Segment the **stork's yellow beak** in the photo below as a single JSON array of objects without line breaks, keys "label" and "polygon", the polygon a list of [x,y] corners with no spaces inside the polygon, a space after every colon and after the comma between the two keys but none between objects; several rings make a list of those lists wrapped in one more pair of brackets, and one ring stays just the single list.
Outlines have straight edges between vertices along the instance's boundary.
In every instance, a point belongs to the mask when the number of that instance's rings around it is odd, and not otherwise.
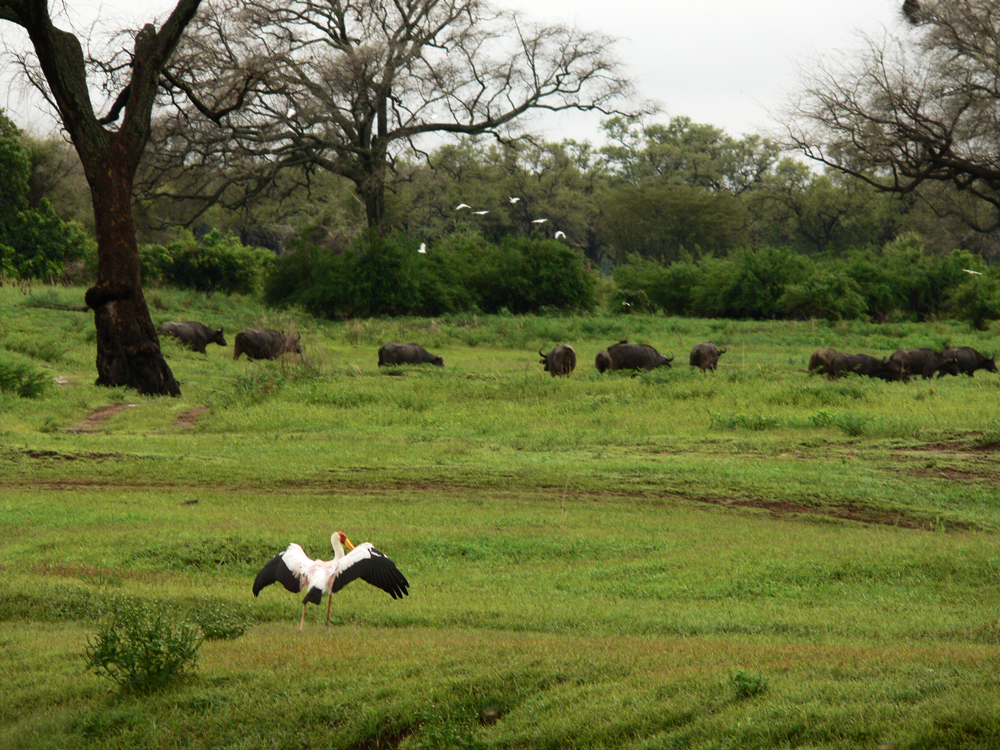
[{"label": "stork's yellow beak", "polygon": [[348,551],[353,551],[355,547],[354,546],[350,540],[345,536],[345,546],[347,547]]}]

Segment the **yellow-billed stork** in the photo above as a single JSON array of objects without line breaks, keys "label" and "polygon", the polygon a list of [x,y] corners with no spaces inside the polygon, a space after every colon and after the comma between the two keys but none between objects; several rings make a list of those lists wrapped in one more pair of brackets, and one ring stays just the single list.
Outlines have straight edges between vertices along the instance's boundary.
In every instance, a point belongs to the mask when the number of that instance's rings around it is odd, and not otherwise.
[{"label": "yellow-billed stork", "polygon": [[[343,532],[337,530],[330,538],[335,555],[333,560],[327,561],[310,559],[299,544],[292,543],[282,552],[274,556],[258,573],[253,584],[253,593],[256,598],[263,588],[275,582],[280,582],[288,591],[295,592],[307,591],[303,604],[300,633],[303,629],[307,603],[319,605],[324,594],[328,595],[327,629],[330,623],[332,595],[357,578],[388,592],[394,600],[408,594],[408,581],[393,562],[369,543],[363,543],[355,547]],[[345,544],[350,552],[345,554]]]}]

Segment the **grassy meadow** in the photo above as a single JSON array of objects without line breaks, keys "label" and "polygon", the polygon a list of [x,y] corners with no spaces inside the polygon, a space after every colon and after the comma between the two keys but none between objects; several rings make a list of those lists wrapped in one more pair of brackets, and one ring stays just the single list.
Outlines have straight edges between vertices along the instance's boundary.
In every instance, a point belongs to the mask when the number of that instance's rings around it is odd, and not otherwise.
[{"label": "grassy meadow", "polygon": [[[0,699],[0,748],[811,748],[986,749],[1000,747],[1000,374],[893,383],[850,377],[834,382],[805,373],[809,353],[821,347],[886,356],[899,347],[968,345],[997,353],[997,329],[975,333],[959,323],[889,324],[704,320],[640,316],[465,317],[327,322],[264,308],[247,298],[147,289],[153,322],[190,319],[225,328],[229,347],[197,354],[166,338],[160,343],[183,392],[180,398],[146,398],[126,389],[96,388],[93,315],[66,308],[83,303],[81,288],[1,286],[0,361],[36,374],[42,395],[33,399],[0,389],[0,655],[11,683]],[[213,611],[247,625],[241,637],[204,642],[193,674],[150,696],[128,693],[86,669],[83,654],[116,600],[140,600],[182,622]],[[301,598],[272,585],[254,599],[250,589],[258,568],[293,540],[313,557],[330,558],[329,535],[337,528],[386,552],[410,579],[410,596],[400,602],[359,581],[335,595],[329,632],[323,607],[309,607],[304,634],[297,633]],[[304,356],[275,362],[232,361],[233,335],[246,325],[300,332]],[[593,355],[624,337],[675,354],[674,367],[640,375],[596,372]],[[377,348],[388,340],[418,342],[445,359],[445,368],[377,368]],[[555,379],[542,371],[537,352],[562,341],[573,344],[580,360],[572,377]],[[727,348],[714,375],[687,367],[690,346],[707,339]]]}]

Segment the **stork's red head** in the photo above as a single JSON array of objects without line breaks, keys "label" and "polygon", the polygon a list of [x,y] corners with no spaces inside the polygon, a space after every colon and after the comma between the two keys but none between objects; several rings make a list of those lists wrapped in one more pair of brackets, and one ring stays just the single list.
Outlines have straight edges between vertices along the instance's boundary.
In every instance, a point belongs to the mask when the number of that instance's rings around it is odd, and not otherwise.
[{"label": "stork's red head", "polygon": [[345,533],[341,531],[337,531],[336,535],[342,545],[346,546],[349,551],[353,550],[354,546],[348,538]]}]

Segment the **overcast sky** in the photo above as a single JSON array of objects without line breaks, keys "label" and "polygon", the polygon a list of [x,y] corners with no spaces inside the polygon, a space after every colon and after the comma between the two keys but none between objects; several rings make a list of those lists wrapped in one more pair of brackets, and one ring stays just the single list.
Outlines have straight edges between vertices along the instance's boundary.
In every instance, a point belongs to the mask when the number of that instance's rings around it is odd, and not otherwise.
[{"label": "overcast sky", "polygon": [[[599,31],[619,39],[618,51],[643,98],[657,101],[663,110],[658,119],[664,123],[674,116],[686,116],[698,123],[716,125],[735,137],[774,128],[772,113],[778,113],[789,92],[796,88],[800,69],[815,60],[858,47],[859,33],[879,34],[900,29],[902,0],[757,0],[688,0],[495,0],[497,5],[519,9],[530,18],[547,22],[558,21],[589,31]],[[168,0],[73,0],[69,4],[83,27],[100,15],[110,13],[142,23],[157,15],[164,17],[174,5]],[[540,123],[547,139],[556,140],[566,137],[600,143],[599,117],[552,117]],[[19,126],[34,121],[37,128],[45,127],[36,109],[13,92],[0,102]],[[0,21],[0,40],[10,41],[11,25]]]}]

